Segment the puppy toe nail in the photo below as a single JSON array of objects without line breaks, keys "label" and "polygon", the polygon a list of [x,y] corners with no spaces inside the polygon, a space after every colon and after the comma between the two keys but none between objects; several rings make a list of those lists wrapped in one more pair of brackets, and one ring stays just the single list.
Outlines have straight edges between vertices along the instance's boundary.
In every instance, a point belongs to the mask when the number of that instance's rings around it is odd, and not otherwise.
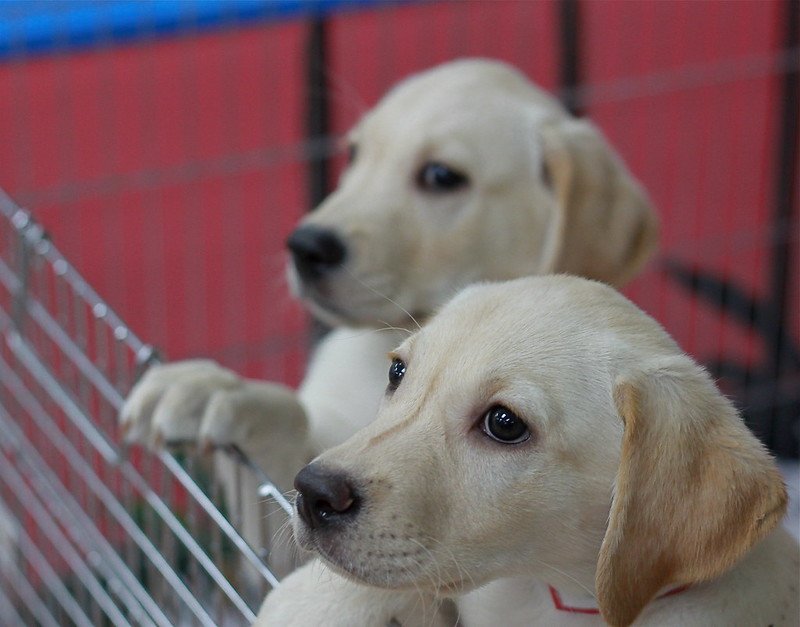
[{"label": "puppy toe nail", "polygon": [[165,447],[166,439],[163,432],[159,430],[154,434],[153,439],[153,446],[157,449],[161,449]]},{"label": "puppy toe nail", "polygon": [[199,443],[200,452],[205,455],[212,453],[216,447],[214,443],[211,439],[207,438],[202,438]]}]

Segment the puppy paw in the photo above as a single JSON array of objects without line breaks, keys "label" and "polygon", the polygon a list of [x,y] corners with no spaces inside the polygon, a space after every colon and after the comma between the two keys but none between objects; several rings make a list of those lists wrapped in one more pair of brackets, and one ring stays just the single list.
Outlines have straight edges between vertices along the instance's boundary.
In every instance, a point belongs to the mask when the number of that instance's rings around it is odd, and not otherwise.
[{"label": "puppy paw", "polygon": [[133,388],[120,411],[121,428],[126,442],[143,444],[152,448],[187,443],[196,445],[204,452],[234,444],[282,486],[290,486],[293,476],[311,456],[307,435],[306,413],[295,392],[284,385],[245,379],[209,360],[192,360],[153,366]]},{"label": "puppy paw", "polygon": [[201,418],[198,437],[200,445],[206,450],[222,446],[236,445],[251,456],[269,454],[276,455],[280,449],[305,441],[307,427],[305,412],[295,392],[282,385],[274,383],[245,380],[239,386],[218,389],[210,395]]},{"label": "puppy paw", "polygon": [[168,364],[161,364],[151,367],[133,388],[124,403],[120,413],[120,426],[126,443],[139,443],[154,447],[188,441],[196,443],[210,401],[216,394],[237,389],[244,385],[244,380],[231,371],[222,367],[210,360],[189,360]]}]

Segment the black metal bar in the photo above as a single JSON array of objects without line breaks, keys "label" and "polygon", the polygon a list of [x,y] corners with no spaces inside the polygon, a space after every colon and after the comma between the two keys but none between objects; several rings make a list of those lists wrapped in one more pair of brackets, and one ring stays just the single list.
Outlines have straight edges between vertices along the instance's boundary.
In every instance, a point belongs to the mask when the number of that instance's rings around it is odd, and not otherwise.
[{"label": "black metal bar", "polygon": [[559,4],[559,20],[561,51],[560,68],[560,84],[563,104],[574,116],[581,116],[584,110],[578,98],[578,88],[580,84],[580,42],[581,32],[580,9],[580,0],[562,0]]},{"label": "black metal bar", "polygon": [[[774,319],[770,327],[775,331],[768,348],[771,361],[769,367],[776,377],[780,374],[783,366],[782,351],[785,331],[788,326],[789,302],[790,260],[792,247],[791,228],[797,217],[798,127],[798,112],[800,108],[800,71],[797,67],[788,69],[784,77],[781,95],[778,100],[780,121],[778,128],[777,145],[778,149],[775,188],[775,211],[772,230],[774,238],[770,274],[770,294],[773,304]],[[800,44],[800,0],[787,0],[785,20],[785,50],[797,49]]]},{"label": "black metal bar", "polygon": [[[800,95],[800,70],[794,67],[788,69],[783,79],[782,92],[779,98],[776,177],[774,206],[775,210],[772,229],[773,239],[770,274],[769,296],[772,306],[768,309],[773,317],[768,326],[773,331],[767,341],[767,375],[777,380],[783,375],[788,365],[786,357],[786,347],[792,343],[788,335],[790,310],[789,296],[792,271],[791,259],[793,242],[790,233],[797,228],[798,158]],[[776,452],[794,455],[798,454],[797,425],[800,418],[797,414],[797,405],[787,407],[781,406],[776,397],[776,406],[770,417],[771,445]],[[783,24],[785,28],[783,45],[785,50],[796,50],[800,42],[800,0],[786,0]]]},{"label": "black metal bar", "polygon": [[[310,19],[306,55],[306,134],[311,146],[319,145],[330,133],[330,117],[329,94],[325,70],[327,58],[326,50],[327,44],[327,23],[325,17],[314,17]],[[314,208],[320,204],[329,191],[329,161],[324,155],[314,154],[309,161],[308,180],[308,190],[310,209]]]},{"label": "black metal bar", "polygon": [[[327,48],[327,19],[322,16],[313,16],[309,22],[306,55],[306,133],[309,146],[320,146],[330,132],[330,111],[329,92],[326,76]],[[308,162],[308,210],[314,210],[324,199],[330,190],[330,165],[327,157],[323,152],[314,150]],[[317,320],[312,320],[309,337],[311,347],[315,345],[328,333],[329,328]]]}]

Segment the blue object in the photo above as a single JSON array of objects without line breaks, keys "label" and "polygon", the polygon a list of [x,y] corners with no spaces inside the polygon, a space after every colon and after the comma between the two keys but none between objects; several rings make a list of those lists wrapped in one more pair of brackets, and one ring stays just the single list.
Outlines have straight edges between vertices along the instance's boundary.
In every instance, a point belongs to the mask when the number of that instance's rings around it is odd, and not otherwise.
[{"label": "blue object", "polygon": [[256,22],[276,21],[303,16],[320,16],[344,10],[396,3],[399,0],[0,0],[0,60],[16,57],[26,57],[65,50],[90,48],[95,46],[130,42],[138,39],[204,32]]}]

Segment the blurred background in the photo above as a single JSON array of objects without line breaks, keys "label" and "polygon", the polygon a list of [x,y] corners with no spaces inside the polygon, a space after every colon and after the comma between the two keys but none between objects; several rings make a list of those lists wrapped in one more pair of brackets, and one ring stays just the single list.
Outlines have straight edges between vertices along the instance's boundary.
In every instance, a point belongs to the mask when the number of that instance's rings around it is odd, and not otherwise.
[{"label": "blurred background", "polygon": [[[5,0],[0,6],[0,187],[17,206],[25,207],[79,275],[117,315],[111,333],[124,325],[171,360],[206,354],[246,375],[297,384],[304,372],[310,320],[289,297],[283,276],[285,239],[298,219],[334,187],[343,159],[339,137],[394,83],[411,73],[456,57],[477,56],[506,60],[600,126],[653,198],[663,224],[660,256],[625,292],[664,326],[688,352],[710,368],[762,440],[783,459],[797,458],[800,417],[800,263],[798,259],[798,123],[800,79],[800,13],[798,0],[684,1],[497,0],[483,1],[263,0],[60,1]],[[22,264],[14,244],[13,211],[8,211],[4,255]],[[138,343],[117,379],[120,392],[142,357]],[[2,306],[12,312],[14,284],[9,278]]]}]

